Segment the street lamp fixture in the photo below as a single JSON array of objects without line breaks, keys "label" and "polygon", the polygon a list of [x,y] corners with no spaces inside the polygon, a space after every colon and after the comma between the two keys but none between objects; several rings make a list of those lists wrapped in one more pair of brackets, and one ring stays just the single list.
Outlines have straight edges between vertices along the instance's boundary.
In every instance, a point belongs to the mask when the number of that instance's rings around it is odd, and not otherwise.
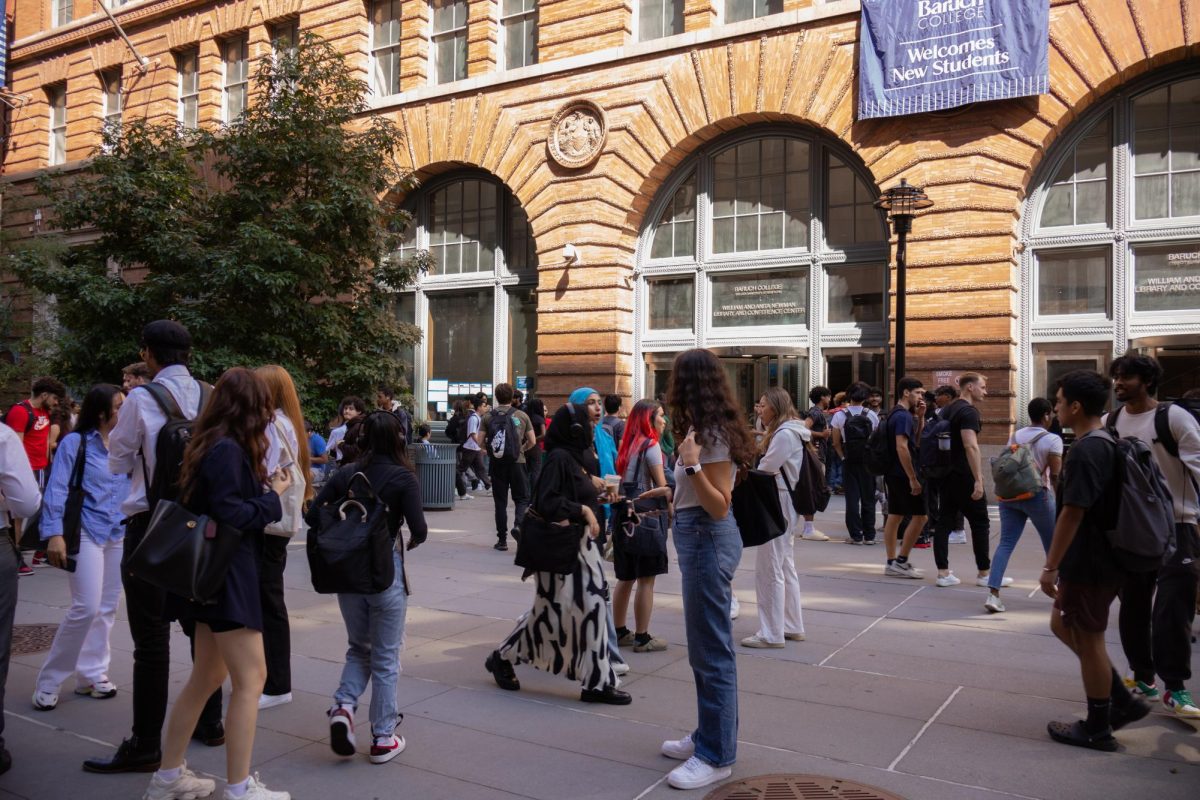
[{"label": "street lamp fixture", "polygon": [[934,205],[922,188],[908,184],[907,180],[902,178],[900,184],[884,191],[874,205],[888,213],[898,239],[896,254],[897,277],[896,322],[896,339],[894,365],[894,373],[897,381],[905,375],[906,319],[906,246],[907,234],[911,231],[913,218],[918,210],[926,209]]}]

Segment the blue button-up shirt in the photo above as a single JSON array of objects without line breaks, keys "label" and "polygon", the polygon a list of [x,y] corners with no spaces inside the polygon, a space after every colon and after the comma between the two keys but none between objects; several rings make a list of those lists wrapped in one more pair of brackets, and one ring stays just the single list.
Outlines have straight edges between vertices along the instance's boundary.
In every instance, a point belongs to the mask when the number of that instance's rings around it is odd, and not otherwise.
[{"label": "blue button-up shirt", "polygon": [[[131,480],[129,474],[114,474],[109,471],[109,452],[97,430],[87,432],[86,462],[83,474],[82,530],[96,545],[118,540],[124,536],[123,515],[120,506],[130,492]],[[43,538],[63,534],[63,514],[69,491],[69,485],[80,447],[80,434],[74,432],[65,436],[58,446],[49,481],[45,490],[40,530]]]}]

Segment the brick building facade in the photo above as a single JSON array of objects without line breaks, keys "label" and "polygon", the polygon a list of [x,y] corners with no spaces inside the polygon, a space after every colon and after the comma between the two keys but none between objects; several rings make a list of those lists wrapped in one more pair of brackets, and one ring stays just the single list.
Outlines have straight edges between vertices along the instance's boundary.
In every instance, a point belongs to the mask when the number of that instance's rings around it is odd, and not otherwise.
[{"label": "brick building facade", "polygon": [[[947,112],[856,122],[858,1],[847,0],[135,0],[111,9],[146,64],[143,69],[93,0],[9,0],[14,18],[9,88],[29,101],[12,112],[4,168],[11,192],[26,192],[37,171],[79,163],[94,149],[106,116],[217,125],[240,107],[239,78],[249,64],[303,29],[327,37],[348,54],[374,90],[374,113],[390,115],[406,133],[403,160],[422,180],[407,199],[419,222],[406,246],[430,248],[439,267],[401,295],[400,312],[427,331],[412,357],[418,408],[435,417],[446,398],[507,379],[554,400],[585,383],[633,397],[659,390],[672,353],[700,343],[721,353],[744,401],[776,382],[801,395],[818,382],[840,388],[854,378],[886,383],[891,245],[885,221],[869,204],[902,178],[925,187],[935,206],[917,219],[909,239],[908,370],[930,384],[970,368],[990,377],[987,440],[997,442],[1023,415],[1023,403],[1068,367],[1103,364],[1132,344],[1160,354],[1179,394],[1200,378],[1200,221],[1200,2],[1189,0],[1052,0],[1048,95],[973,105]],[[11,235],[27,235],[32,212],[11,212],[2,221]]]}]

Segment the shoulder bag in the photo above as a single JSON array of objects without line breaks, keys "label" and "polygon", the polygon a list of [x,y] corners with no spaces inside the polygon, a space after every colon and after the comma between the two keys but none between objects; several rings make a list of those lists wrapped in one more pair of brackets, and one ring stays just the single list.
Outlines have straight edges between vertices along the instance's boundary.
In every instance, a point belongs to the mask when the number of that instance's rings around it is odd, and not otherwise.
[{"label": "shoulder bag", "polygon": [[584,529],[584,524],[568,520],[552,521],[545,518],[539,510],[529,507],[520,527],[520,536],[517,541],[517,551],[514,561],[515,565],[530,571],[566,575],[572,573],[577,566]]},{"label": "shoulder bag", "polygon": [[268,524],[263,532],[267,534],[291,538],[301,530],[302,524],[304,499],[307,485],[304,473],[298,461],[298,455],[291,450],[291,446],[281,424],[276,421],[273,423],[283,456],[280,462],[290,464],[286,468],[292,479],[291,485],[280,498],[283,514],[280,521]]},{"label": "shoulder bag", "polygon": [[[68,492],[63,511],[63,533],[68,555],[77,555],[80,547],[82,505],[84,500],[83,479],[86,466],[87,436],[80,434],[80,442],[68,487]],[[44,548],[40,530],[41,506],[32,516],[24,522],[20,544],[20,548],[26,550],[40,550]]]},{"label": "shoulder bag", "polygon": [[758,546],[783,535],[787,529],[787,522],[782,509],[775,475],[755,469],[747,471],[732,492],[732,512],[737,523],[744,547]]},{"label": "shoulder bag", "polygon": [[134,576],[171,593],[201,604],[211,604],[218,600],[223,589],[227,573],[241,544],[243,532],[235,527],[220,523],[206,515],[195,514],[173,500],[161,499],[156,505],[143,539],[127,560],[126,567]]},{"label": "shoulder bag", "polygon": [[621,491],[627,499],[618,507],[614,539],[616,546],[629,555],[639,557],[657,557],[666,553],[669,507],[666,498],[660,497],[645,499],[640,498],[647,485],[643,471],[645,454],[651,445],[647,443],[639,453],[635,468],[635,480],[623,482]]}]

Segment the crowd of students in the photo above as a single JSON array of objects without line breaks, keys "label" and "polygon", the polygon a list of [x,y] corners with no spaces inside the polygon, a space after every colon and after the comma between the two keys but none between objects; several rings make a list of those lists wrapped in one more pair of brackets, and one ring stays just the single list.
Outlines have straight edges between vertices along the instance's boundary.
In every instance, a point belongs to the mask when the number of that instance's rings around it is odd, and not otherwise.
[{"label": "crowd of students", "polygon": [[[1000,543],[991,559],[980,411],[988,381],[974,372],[930,393],[913,377],[898,380],[895,407],[885,412],[867,384],[855,383],[837,408],[825,387],[814,388],[804,414],[778,386],[759,397],[752,425],[737,406],[718,358],[697,348],[677,356],[664,396],[636,401],[625,418],[622,399],[581,386],[553,414],[506,383],[457,405],[445,432],[458,449],[457,493],[465,499],[480,486],[494,498],[497,551],[520,539],[527,520],[576,532],[579,542],[563,571],[528,568],[534,603],[483,664],[501,689],[520,690],[516,667],[527,664],[580,683],[582,702],[623,705],[633,700],[619,685],[629,667],[620,651],[654,652],[670,646],[650,631],[656,578],[668,572],[668,529],[680,570],[688,653],[697,693],[697,725],[682,738],[663,742],[661,753],[682,762],[666,779],[676,789],[698,789],[729,777],[737,748],[737,662],[731,622],[738,612],[731,582],[743,556],[743,538],[732,510],[734,489],[747,469],[774,476],[785,532],[756,548],[755,567],[758,630],[739,645],[772,650],[806,638],[794,539],[829,540],[792,500],[803,483],[841,471],[848,544],[876,543],[876,507],[882,498],[886,577],[923,580],[912,553],[931,538],[939,588],[960,584],[949,564],[951,535],[969,523],[978,586],[986,588],[985,610],[1002,614],[1007,564],[1027,522],[1033,522],[1047,558],[1039,582],[1055,603],[1050,628],[1080,659],[1088,718],[1047,727],[1054,740],[1105,751],[1117,748],[1112,732],[1145,716],[1153,699],[1188,720],[1200,715],[1187,689],[1197,591],[1200,425],[1188,404],[1155,401],[1162,368],[1151,358],[1130,353],[1111,364],[1120,409],[1106,418],[1113,382],[1094,371],[1062,376],[1052,401],[1036,398],[1000,457],[1026,466],[1033,482],[1018,496],[1000,497]],[[290,634],[283,582],[289,537],[322,526],[322,509],[343,507],[361,478],[385,509],[396,578],[379,593],[338,593],[349,646],[327,717],[332,752],[348,758],[357,752],[353,714],[370,682],[370,762],[386,763],[405,750],[396,698],[408,596],[403,557],[428,536],[410,445],[431,447],[429,425],[416,424],[388,388],[379,390],[372,413],[358,397],[346,397],[327,443],[303,417],[292,379],[282,367],[230,368],[211,388],[189,374],[191,337],[178,323],[157,320],[142,331],[142,365],[126,371],[122,387],[100,384],[88,391],[70,430],[51,445],[50,411],[66,401],[66,388],[42,378],[0,425],[0,482],[12,546],[0,552],[0,692],[6,676],[20,554],[18,521],[36,517],[47,563],[69,569],[72,603],[37,679],[33,708],[50,712],[73,672],[77,693],[108,700],[119,692],[108,676],[110,632],[123,588],[134,645],[132,733],[112,755],[84,762],[90,773],[152,772],[147,799],[188,800],[215,792],[215,782],[192,773],[183,759],[190,739],[227,749],[227,799],[288,800],[250,773],[257,713],[291,700]],[[172,593],[121,567],[147,536],[156,504],[170,499],[243,533],[218,597],[205,605]],[[1135,561],[1110,539],[1130,469],[1121,457],[1131,438],[1145,444],[1172,504],[1171,545],[1157,561]],[[194,669],[167,717],[170,622],[179,621],[191,640]],[[1104,649],[1109,606],[1121,596],[1120,638],[1132,675],[1121,678]],[[186,446],[175,465],[164,460],[179,426],[187,425]],[[0,737],[0,773],[12,763]],[[223,719],[221,685],[233,684]]]}]

